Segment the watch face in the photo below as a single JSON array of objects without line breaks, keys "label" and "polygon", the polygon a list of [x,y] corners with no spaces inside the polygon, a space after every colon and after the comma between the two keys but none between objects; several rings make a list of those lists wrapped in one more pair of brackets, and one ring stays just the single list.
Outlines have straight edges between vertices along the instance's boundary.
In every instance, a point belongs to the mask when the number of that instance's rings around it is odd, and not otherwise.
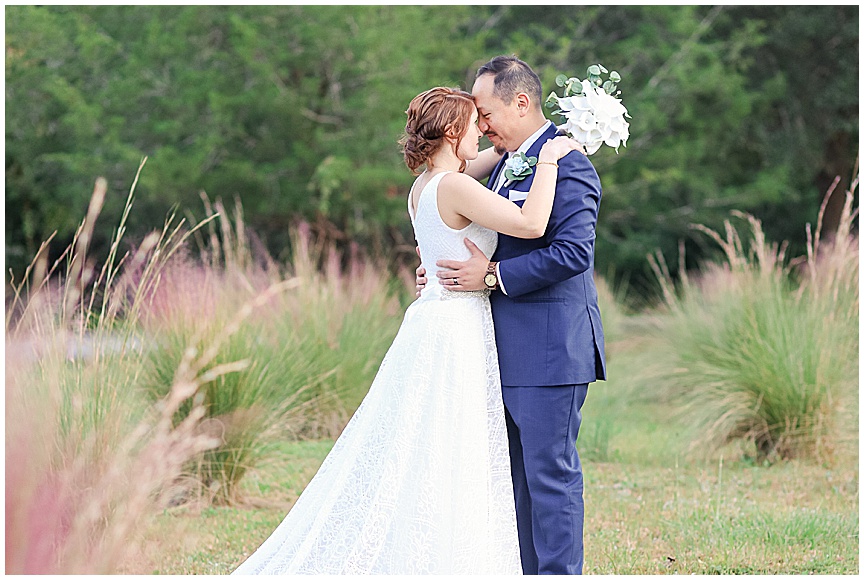
[{"label": "watch face", "polygon": [[487,287],[492,287],[496,285],[497,281],[497,277],[493,274],[490,273],[485,276],[484,281]]}]

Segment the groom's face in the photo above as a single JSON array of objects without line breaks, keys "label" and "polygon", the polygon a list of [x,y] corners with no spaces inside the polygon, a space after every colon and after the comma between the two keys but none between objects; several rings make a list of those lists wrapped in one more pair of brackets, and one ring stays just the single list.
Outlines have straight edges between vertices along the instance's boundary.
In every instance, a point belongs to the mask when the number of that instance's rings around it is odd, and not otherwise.
[{"label": "groom's face", "polygon": [[494,74],[485,74],[476,79],[472,91],[479,114],[478,125],[483,134],[487,136],[495,149],[500,154],[509,151],[515,151],[521,144],[521,140],[517,143],[514,134],[518,134],[518,128],[521,118],[515,99],[510,103],[504,103],[498,96],[494,95]]}]

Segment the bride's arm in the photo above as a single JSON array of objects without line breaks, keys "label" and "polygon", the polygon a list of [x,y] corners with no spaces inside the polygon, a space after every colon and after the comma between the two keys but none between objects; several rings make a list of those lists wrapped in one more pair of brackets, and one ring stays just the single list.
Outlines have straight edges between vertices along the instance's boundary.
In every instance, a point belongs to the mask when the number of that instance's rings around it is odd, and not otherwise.
[{"label": "bride's arm", "polygon": [[534,167],[535,175],[527,198],[521,208],[512,202],[493,192],[472,179],[460,174],[452,174],[442,178],[439,188],[439,203],[470,220],[490,229],[515,237],[530,239],[543,236],[551,213],[557,178],[557,160],[579,147],[578,143],[566,137],[560,137],[544,144],[538,156],[538,162]]},{"label": "bride's arm", "polygon": [[489,176],[497,163],[501,158],[501,154],[496,153],[494,147],[489,147],[479,153],[476,159],[467,161],[467,166],[464,173],[479,181]]}]

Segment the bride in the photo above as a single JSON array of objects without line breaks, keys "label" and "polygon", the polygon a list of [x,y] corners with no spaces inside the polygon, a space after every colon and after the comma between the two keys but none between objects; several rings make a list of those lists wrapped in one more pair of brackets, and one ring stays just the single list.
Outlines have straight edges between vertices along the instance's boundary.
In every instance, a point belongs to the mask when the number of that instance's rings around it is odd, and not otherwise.
[{"label": "bride", "polygon": [[[430,284],[407,310],[402,324],[365,398],[318,471],[279,527],[234,574],[521,574],[521,570],[505,422],[492,317],[487,292],[455,292]],[[463,241],[467,236],[489,257],[497,247],[497,232],[521,238],[541,238],[550,217],[557,176],[557,160],[581,146],[566,136],[545,142],[539,155],[530,192],[522,208],[480,184],[501,157],[492,148],[478,154],[480,132],[472,95],[459,90],[437,87],[420,94],[411,101],[402,146],[406,164],[417,177],[408,196],[408,210],[420,251],[422,266],[434,277],[437,259],[467,260],[470,254]]]}]

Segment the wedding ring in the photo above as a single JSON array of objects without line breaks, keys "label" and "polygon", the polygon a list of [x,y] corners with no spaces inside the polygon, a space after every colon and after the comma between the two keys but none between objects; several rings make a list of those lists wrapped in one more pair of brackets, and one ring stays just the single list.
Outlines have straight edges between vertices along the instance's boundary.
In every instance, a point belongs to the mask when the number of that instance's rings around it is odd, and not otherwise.
[{"label": "wedding ring", "polygon": [[457,278],[453,278],[453,285],[458,285],[459,283],[458,284],[458,280]]}]

